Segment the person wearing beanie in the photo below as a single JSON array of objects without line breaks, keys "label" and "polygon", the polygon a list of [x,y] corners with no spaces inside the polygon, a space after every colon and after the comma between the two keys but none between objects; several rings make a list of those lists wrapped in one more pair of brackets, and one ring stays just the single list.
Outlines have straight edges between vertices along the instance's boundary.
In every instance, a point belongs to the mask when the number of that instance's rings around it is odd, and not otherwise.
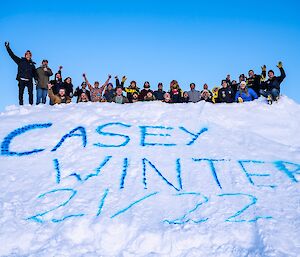
[{"label": "person wearing beanie", "polygon": [[213,103],[212,99],[212,95],[210,91],[206,89],[205,89],[201,91],[201,96],[200,100],[202,101],[209,102]]},{"label": "person wearing beanie", "polygon": [[36,87],[36,104],[42,103],[45,104],[46,102],[47,95],[48,91],[48,87],[49,79],[53,74],[52,70],[48,67],[48,60],[43,60],[41,66],[36,70],[37,74]]},{"label": "person wearing beanie", "polygon": [[253,101],[253,100],[258,98],[257,94],[256,93],[252,88],[248,88],[245,81],[242,81],[240,84],[239,90],[236,93],[235,98],[235,102],[240,102],[238,103],[249,101]]},{"label": "person wearing beanie", "polygon": [[144,89],[142,90],[141,91],[139,95],[139,99],[140,101],[144,101],[145,99],[145,97],[149,91],[152,92],[153,95],[153,92],[150,88],[150,84],[147,80],[145,83],[144,81]]},{"label": "person wearing beanie", "polygon": [[200,97],[201,95],[200,100],[205,100],[203,99],[202,98],[202,94],[204,91],[208,91],[210,96],[210,99],[214,98],[213,97],[213,93],[208,89],[208,85],[206,82],[203,86],[203,89],[200,93]]},{"label": "person wearing beanie", "polygon": [[[129,86],[127,87],[122,86],[123,90],[127,93],[127,98],[130,104],[131,103],[132,103],[133,98],[133,94],[135,93],[139,94],[140,91],[138,87],[137,88],[137,84],[135,80],[131,81]],[[125,81],[127,80],[126,76],[123,76],[122,81],[124,86]]]},{"label": "person wearing beanie", "polygon": [[280,76],[274,76],[274,72],[273,70],[269,70],[268,73],[268,80],[264,82],[262,82],[262,89],[260,90],[260,94],[267,98],[269,104],[272,104],[273,101],[277,101],[279,99],[280,93],[280,86],[282,82],[286,76],[285,72],[283,68],[282,63],[283,62],[279,61],[277,67],[279,68],[280,72]]},{"label": "person wearing beanie", "polygon": [[19,96],[19,105],[24,105],[23,98],[25,88],[26,86],[28,90],[29,100],[29,104],[33,105],[33,79],[38,79],[35,66],[35,62],[32,61],[32,55],[31,51],[27,50],[25,53],[25,56],[21,58],[15,55],[11,49],[10,46],[9,42],[5,42],[5,46],[7,51],[9,55],[17,65],[18,66],[18,70],[16,78],[17,82],[18,80]]},{"label": "person wearing beanie", "polygon": [[138,102],[139,100],[139,94],[136,92],[135,91],[132,95],[132,103]]},{"label": "person wearing beanie", "polygon": [[222,80],[222,88],[219,89],[218,94],[218,102],[221,103],[232,103],[234,98],[234,93],[230,85],[227,84],[226,80]]},{"label": "person wearing beanie", "polygon": [[153,92],[154,97],[155,95],[156,100],[160,100],[160,101],[164,100],[164,96],[165,92],[163,89],[163,83],[159,82],[161,83],[158,83],[158,89]]},{"label": "person wearing beanie", "polygon": [[86,82],[82,82],[81,87],[82,88],[77,87],[74,93],[74,96],[77,96],[77,101],[76,101],[78,104],[81,94],[82,96],[82,92],[83,94],[84,92],[87,97],[89,102],[90,100],[91,102],[90,91],[86,89]]}]

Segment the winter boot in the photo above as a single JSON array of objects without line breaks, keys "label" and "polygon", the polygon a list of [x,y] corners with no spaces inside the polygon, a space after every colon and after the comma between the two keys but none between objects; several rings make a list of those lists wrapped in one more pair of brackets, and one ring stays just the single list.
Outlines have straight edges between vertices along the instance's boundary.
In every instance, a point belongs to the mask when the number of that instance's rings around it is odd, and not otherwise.
[{"label": "winter boot", "polygon": [[272,96],[270,95],[268,95],[267,100],[268,104],[271,105],[273,101],[272,100]]}]

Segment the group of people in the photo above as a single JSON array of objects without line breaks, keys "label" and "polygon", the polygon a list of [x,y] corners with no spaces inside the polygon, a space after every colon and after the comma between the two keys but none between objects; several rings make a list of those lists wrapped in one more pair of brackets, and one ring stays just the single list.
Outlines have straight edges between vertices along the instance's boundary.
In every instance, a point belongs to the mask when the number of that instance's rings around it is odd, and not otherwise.
[{"label": "group of people", "polygon": [[33,83],[35,80],[36,86],[36,104],[45,103],[49,95],[51,105],[71,102],[73,97],[76,97],[76,102],[113,102],[121,104],[128,103],[134,103],[140,101],[161,101],[167,103],[183,103],[204,101],[212,103],[227,103],[252,101],[256,99],[261,95],[267,98],[269,104],[279,99],[280,93],[280,85],[286,76],[281,61],[277,66],[280,71],[280,76],[275,76],[273,69],[268,71],[268,79],[266,79],[266,65],[262,66],[262,71],[260,75],[255,74],[253,70],[249,70],[248,77],[243,74],[239,75],[239,81],[234,80],[228,75],[221,83],[221,87],[215,87],[210,91],[205,83],[201,91],[196,90],[196,84],[191,82],[189,91],[183,91],[176,80],[171,80],[169,89],[165,91],[162,83],[158,83],[157,90],[153,91],[150,87],[150,83],[146,81],[140,90],[135,80],[131,81],[128,86],[124,86],[127,80],[126,76],[122,76],[121,80],[115,75],[115,87],[111,81],[111,74],[102,86],[97,80],[92,85],[89,81],[86,74],[83,74],[83,81],[80,86],[74,90],[71,77],[62,78],[62,66],[60,66],[52,81],[50,78],[53,74],[52,70],[49,68],[47,60],[43,60],[40,67],[36,68],[35,64],[32,60],[32,54],[28,49],[25,53],[25,56],[21,58],[15,55],[11,49],[9,42],[5,42],[6,48],[10,56],[18,66],[17,78],[19,90],[19,104],[23,106],[23,97],[25,88],[27,87],[29,96],[29,103],[33,105]]}]

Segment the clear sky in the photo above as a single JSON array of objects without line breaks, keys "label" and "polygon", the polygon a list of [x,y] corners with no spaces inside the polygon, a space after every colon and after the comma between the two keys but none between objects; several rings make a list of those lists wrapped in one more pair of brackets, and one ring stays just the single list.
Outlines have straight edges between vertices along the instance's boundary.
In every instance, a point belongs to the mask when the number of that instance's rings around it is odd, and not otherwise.
[{"label": "clear sky", "polygon": [[[266,64],[268,69],[275,70],[275,75],[279,74],[276,64],[281,60],[288,75],[282,85],[282,92],[300,103],[298,75],[300,71],[300,17],[299,13],[300,5],[299,1],[191,1],[125,0],[95,1],[1,1],[0,16],[0,70],[1,78],[0,111],[4,110],[5,106],[18,103],[16,74],[17,66],[9,57],[3,44],[7,39],[16,55],[23,56],[27,48],[33,52],[33,60],[39,65],[44,58],[49,59],[49,66],[56,72],[59,65],[63,66],[63,77],[71,76],[75,86],[81,85],[82,73],[86,72],[90,81],[105,82],[107,74],[128,76],[128,81],[136,80],[141,88],[145,80],[150,81],[151,89],[157,89],[157,82],[163,82],[166,89],[172,79],[176,79],[184,90],[188,90],[190,82],[195,82],[199,90],[206,81],[210,88],[220,84],[221,79],[225,78],[226,74],[231,74],[232,78],[238,79],[238,75],[252,69],[258,74],[261,70],[261,65]],[[27,90],[23,99],[28,103]]]}]

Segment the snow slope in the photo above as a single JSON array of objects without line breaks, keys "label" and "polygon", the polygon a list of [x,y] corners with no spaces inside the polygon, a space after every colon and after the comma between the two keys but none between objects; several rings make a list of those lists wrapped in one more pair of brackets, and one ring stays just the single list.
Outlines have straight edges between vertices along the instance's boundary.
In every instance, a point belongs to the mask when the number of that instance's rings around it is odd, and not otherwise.
[{"label": "snow slope", "polygon": [[300,106],[285,96],[279,102],[269,106],[261,99],[251,103],[214,105],[207,103],[169,105],[158,102],[121,105],[110,103],[89,103],[54,106],[9,106],[0,116],[1,163],[0,185],[0,256],[198,256],[300,256],[300,200],[299,195],[300,165]]}]

